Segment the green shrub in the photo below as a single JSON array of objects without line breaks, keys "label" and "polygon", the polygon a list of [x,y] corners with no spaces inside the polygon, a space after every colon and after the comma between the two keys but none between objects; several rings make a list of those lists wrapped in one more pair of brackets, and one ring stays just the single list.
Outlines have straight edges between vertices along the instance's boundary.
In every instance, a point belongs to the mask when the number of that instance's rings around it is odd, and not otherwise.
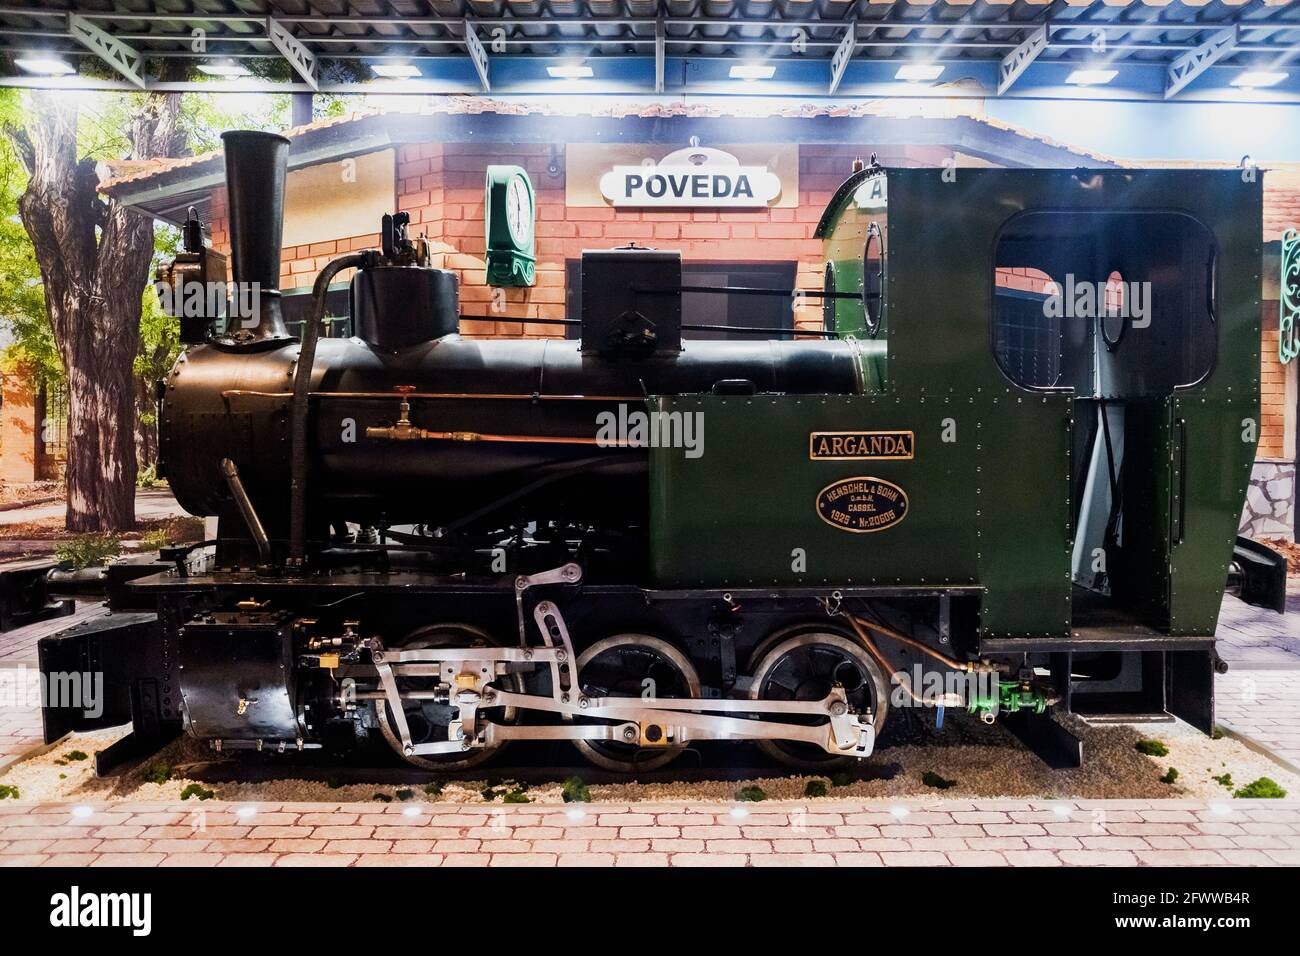
[{"label": "green shrub", "polygon": [[156,465],[151,464],[145,468],[139,470],[137,474],[137,486],[143,488],[154,488],[158,483]]},{"label": "green shrub", "polygon": [[488,802],[494,801],[500,793],[490,785],[483,788],[480,792],[483,799]]},{"label": "green shrub", "polygon": [[932,771],[927,771],[922,774],[921,780],[923,784],[929,787],[944,790],[957,786],[957,781],[944,778],[942,775]]},{"label": "green shrub", "polygon": [[1140,739],[1135,745],[1135,749],[1139,752],[1148,756],[1159,757],[1168,756],[1168,746],[1161,741],[1156,739]]},{"label": "green shrub", "polygon": [[1225,774],[1212,776],[1212,778],[1215,782],[1228,789],[1232,789],[1234,785],[1231,774],[1229,773],[1223,773]]},{"label": "green shrub", "polygon": [[804,797],[814,798],[825,797],[828,792],[828,785],[826,781],[818,779],[807,781],[804,790]]},{"label": "green shrub", "polygon": [[1166,771],[1164,775],[1160,777],[1160,781],[1166,784],[1172,785],[1176,782],[1179,776],[1179,771],[1175,768],[1171,766]]},{"label": "green shrub", "polygon": [[831,775],[830,780],[833,787],[844,787],[848,786],[854,782],[854,778],[852,774],[846,771],[840,771]]},{"label": "green shrub", "polygon": [[61,563],[70,564],[73,570],[80,570],[88,567],[104,565],[121,554],[122,547],[119,539],[110,535],[89,534],[78,536],[58,543],[55,548],[55,557]]},{"label": "green shrub", "polygon": [[160,761],[153,764],[144,771],[143,778],[146,782],[160,784],[166,783],[172,777],[172,769],[170,765],[164,762]]},{"label": "green shrub", "polygon": [[140,543],[143,549],[147,551],[156,551],[169,546],[173,543],[171,535],[165,529],[156,529],[147,532],[142,535],[140,539]]},{"label": "green shrub", "polygon": [[73,750],[64,755],[63,759],[67,761],[83,761],[89,758],[86,753],[79,750]]},{"label": "green shrub", "polygon": [[19,789],[15,786],[4,784],[0,784],[0,799],[6,799],[11,798],[17,800],[20,796]]},{"label": "green shrub", "polygon": [[766,800],[767,796],[764,790],[759,785],[748,785],[737,790],[735,794],[735,799],[744,802],[758,802]]},{"label": "green shrub", "polygon": [[1287,791],[1279,786],[1275,781],[1267,777],[1261,777],[1242,787],[1234,793],[1234,798],[1253,799],[1270,798],[1268,799],[1281,799],[1287,797]]},{"label": "green shrub", "polygon": [[182,790],[181,795],[181,800],[187,800],[192,797],[201,801],[212,799],[215,795],[214,791],[204,787],[198,783],[191,783]]},{"label": "green shrub", "polygon": [[435,781],[427,784],[423,787],[423,792],[428,795],[438,797],[443,791],[446,784],[442,781]]},{"label": "green shrub", "polygon": [[391,803],[393,799],[392,795],[377,792],[372,795],[372,800],[385,803]]},{"label": "green shrub", "polygon": [[568,778],[562,784],[562,798],[565,803],[576,802],[591,802],[591,795],[588,787],[581,777],[576,775]]},{"label": "green shrub", "polygon": [[415,795],[413,790],[405,788],[401,789],[398,789],[395,793],[397,800],[404,802],[411,800]]},{"label": "green shrub", "polygon": [[509,804],[514,804],[531,803],[531,799],[525,793],[526,787],[517,787],[505,793],[503,797],[503,802]]}]

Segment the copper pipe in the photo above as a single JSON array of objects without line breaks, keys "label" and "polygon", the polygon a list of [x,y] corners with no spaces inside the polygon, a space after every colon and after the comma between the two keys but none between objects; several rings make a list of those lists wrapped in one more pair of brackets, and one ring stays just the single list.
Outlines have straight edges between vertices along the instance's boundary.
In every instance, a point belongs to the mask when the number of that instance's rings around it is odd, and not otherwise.
[{"label": "copper pipe", "polygon": [[902,689],[918,704],[925,706],[962,706],[964,702],[959,695],[945,694],[941,700],[928,701],[917,695],[911,686],[911,682],[902,678],[896,667],[888,661],[870,638],[862,629],[862,623],[854,616],[846,614],[847,619],[864,647],[876,660],[885,671],[891,681]]},{"label": "copper pipe", "polygon": [[[452,400],[463,399],[538,401],[575,401],[630,402],[642,403],[646,400],[644,396],[562,395],[534,394],[407,392],[409,398]],[[392,399],[400,394],[395,392],[330,392],[310,392],[308,397],[317,398],[376,399]],[[280,399],[292,398],[292,392],[274,392],[251,390],[232,389],[221,392],[222,398],[245,397]]]},{"label": "copper pipe", "polygon": [[366,437],[393,440],[439,440],[465,442],[481,442],[581,445],[598,445],[602,447],[642,447],[625,441],[605,441],[592,437],[488,434],[463,431],[435,431],[414,427],[405,428],[378,426],[366,428]]},{"label": "copper pipe", "polygon": [[856,618],[850,614],[845,614],[851,621],[882,634],[922,652],[944,663],[954,669],[969,673],[979,670],[996,670],[993,668],[982,668],[975,662],[960,662],[937,651],[918,641],[882,625]]}]

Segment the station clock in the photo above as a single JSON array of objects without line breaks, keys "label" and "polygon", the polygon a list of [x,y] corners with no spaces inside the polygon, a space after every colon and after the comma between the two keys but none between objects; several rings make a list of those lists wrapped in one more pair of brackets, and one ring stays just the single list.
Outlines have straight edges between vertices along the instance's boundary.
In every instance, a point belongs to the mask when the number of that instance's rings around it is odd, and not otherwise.
[{"label": "station clock", "polygon": [[533,187],[525,169],[514,165],[489,165],[486,172],[485,197],[485,222],[487,281],[490,286],[507,287],[533,286],[535,282],[535,208]]}]

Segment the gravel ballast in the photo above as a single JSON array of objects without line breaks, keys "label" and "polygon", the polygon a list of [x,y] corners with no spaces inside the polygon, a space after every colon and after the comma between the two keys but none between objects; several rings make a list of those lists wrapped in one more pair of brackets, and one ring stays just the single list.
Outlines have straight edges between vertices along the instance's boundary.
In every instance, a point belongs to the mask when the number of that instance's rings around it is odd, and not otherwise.
[{"label": "gravel ballast", "polygon": [[[807,799],[809,782],[829,800],[884,798],[907,799],[1171,799],[1232,800],[1235,790],[1264,776],[1273,780],[1293,798],[1300,797],[1300,777],[1228,735],[1214,740],[1181,723],[1091,726],[1068,716],[1062,719],[1084,742],[1085,766],[1074,770],[1051,770],[1003,730],[951,719],[945,732],[923,731],[919,744],[914,727],[909,742],[883,746],[853,775],[872,778],[847,780],[823,774],[780,776],[778,767],[746,780],[588,783],[593,802],[729,802],[746,786],[760,799],[797,800]],[[0,778],[0,784],[17,789],[19,801],[173,801],[198,782],[186,774],[186,766],[211,765],[215,755],[203,744],[183,736],[151,758],[115,777],[96,778],[93,755],[124,734],[123,728],[74,736],[49,751],[11,766]],[[513,789],[516,802],[561,803],[562,780],[519,784],[484,765],[427,792],[422,784],[354,783],[333,786],[327,780],[284,778],[243,782],[198,783],[217,800],[337,803],[411,799],[476,804],[499,803]],[[1168,754],[1148,757],[1135,746],[1142,739],[1160,740]],[[171,774],[164,782],[152,782],[146,776],[165,767]],[[1175,782],[1164,782],[1171,767],[1178,771]]]}]

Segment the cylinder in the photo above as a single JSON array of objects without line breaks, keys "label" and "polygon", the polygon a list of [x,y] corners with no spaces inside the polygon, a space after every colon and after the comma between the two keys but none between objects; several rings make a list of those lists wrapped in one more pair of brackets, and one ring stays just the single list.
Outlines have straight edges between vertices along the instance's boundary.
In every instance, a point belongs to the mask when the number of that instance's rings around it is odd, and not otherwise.
[{"label": "cylinder", "polygon": [[230,315],[227,325],[227,339],[234,344],[257,344],[278,342],[288,338],[281,312],[279,282],[285,189],[290,141],[279,134],[257,131],[238,130],[221,133],[224,146],[232,271],[237,295],[244,304],[256,303],[256,315]]}]

